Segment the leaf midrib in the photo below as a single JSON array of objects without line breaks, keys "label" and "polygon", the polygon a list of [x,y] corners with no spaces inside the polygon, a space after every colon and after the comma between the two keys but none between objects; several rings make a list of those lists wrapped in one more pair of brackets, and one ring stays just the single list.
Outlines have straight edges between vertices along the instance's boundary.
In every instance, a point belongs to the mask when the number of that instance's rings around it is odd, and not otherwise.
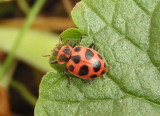
[{"label": "leaf midrib", "polygon": [[[84,100],[80,101],[67,101],[57,100],[53,100],[46,98],[45,98],[41,96],[43,94],[40,94],[39,99],[43,99],[48,100],[54,102],[70,103],[77,103],[77,104],[85,102],[98,102],[99,101],[100,102],[110,100],[114,100],[121,99],[125,97],[133,97],[137,99],[140,99],[147,102],[151,104],[160,106],[160,104],[156,102],[153,102],[152,100],[144,98],[144,97],[137,96],[127,91],[123,90],[123,88],[114,80],[112,79],[114,78],[109,77],[111,76],[107,74],[108,78],[116,84],[122,92],[123,92],[127,94],[123,96],[118,98],[111,98],[97,99],[86,99],[84,96]],[[66,78],[61,78],[57,80],[52,86],[54,86],[58,83],[64,80]],[[79,92],[83,93],[80,91],[80,88],[77,86],[78,90],[79,88]]]},{"label": "leaf midrib", "polygon": [[137,99],[142,101],[142,100],[148,103],[159,107],[160,105],[146,99],[132,95],[127,93],[127,94],[121,97],[117,98],[112,98],[114,99],[109,98],[101,99],[96,99],[92,100],[86,99],[82,101],[67,101],[57,100],[53,100],[39,96],[41,97],[38,98],[48,101],[60,103],[64,103],[69,104],[67,103],[74,104],[81,104],[85,102],[99,102],[108,101],[113,100],[111,101],[121,99],[129,97]]}]

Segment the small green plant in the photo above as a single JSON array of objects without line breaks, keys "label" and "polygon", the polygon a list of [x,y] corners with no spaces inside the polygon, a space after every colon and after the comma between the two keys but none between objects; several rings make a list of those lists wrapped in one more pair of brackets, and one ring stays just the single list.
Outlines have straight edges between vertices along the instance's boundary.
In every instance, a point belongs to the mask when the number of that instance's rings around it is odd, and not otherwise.
[{"label": "small green plant", "polygon": [[40,94],[35,109],[35,116],[44,116],[63,115],[70,116],[74,115],[91,116],[104,116],[108,115],[119,116],[137,115],[150,116],[152,115],[157,116],[160,114],[160,46],[160,1],[158,0],[147,1],[129,0],[83,0],[75,6],[72,12],[72,17],[79,30],[74,29],[70,29],[61,34],[64,39],[71,39],[75,41],[79,41],[79,36],[83,34],[81,45],[86,46],[93,42],[95,43],[96,47],[106,60],[109,70],[105,76],[105,80],[100,78],[95,80],[91,85],[87,84],[81,78],[72,78],[70,88],[67,87],[67,79],[64,74],[56,71],[48,72],[43,78],[40,87]]}]

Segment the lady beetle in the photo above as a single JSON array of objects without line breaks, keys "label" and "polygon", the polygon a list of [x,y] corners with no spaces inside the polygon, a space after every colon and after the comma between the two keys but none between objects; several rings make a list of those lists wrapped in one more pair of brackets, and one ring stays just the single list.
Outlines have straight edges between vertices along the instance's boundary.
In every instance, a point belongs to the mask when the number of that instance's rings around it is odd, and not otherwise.
[{"label": "lady beetle", "polygon": [[91,48],[95,46],[93,42],[88,48],[86,47],[80,46],[76,46],[76,44],[75,43],[72,47],[72,42],[71,40],[69,45],[60,46],[60,45],[55,48],[54,47],[53,54],[56,56],[57,60],[49,62],[52,64],[56,64],[57,63],[62,64],[67,63],[67,66],[64,73],[68,78],[69,80],[69,86],[70,84],[70,79],[68,75],[67,74],[68,71],[74,75],[75,75],[81,78],[86,79],[88,83],[90,83],[90,79],[94,79],[104,75],[107,71],[107,67],[105,62],[101,55],[96,51]]}]

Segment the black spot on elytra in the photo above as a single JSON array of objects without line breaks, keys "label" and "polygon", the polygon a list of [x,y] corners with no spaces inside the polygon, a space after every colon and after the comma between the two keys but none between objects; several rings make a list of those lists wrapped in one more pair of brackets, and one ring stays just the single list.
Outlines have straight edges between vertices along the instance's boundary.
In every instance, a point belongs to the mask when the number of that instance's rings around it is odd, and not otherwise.
[{"label": "black spot on elytra", "polygon": [[59,51],[62,47],[63,46],[58,46],[57,48]]},{"label": "black spot on elytra", "polygon": [[87,75],[89,70],[87,65],[84,65],[80,68],[79,73],[78,75],[82,76]]},{"label": "black spot on elytra", "polygon": [[93,68],[95,72],[98,72],[100,70],[101,66],[100,60],[99,62],[98,60],[93,64]]},{"label": "black spot on elytra", "polygon": [[80,62],[81,58],[79,55],[75,55],[77,56],[72,56],[71,58],[75,64],[78,64]]},{"label": "black spot on elytra", "polygon": [[70,59],[68,58],[64,55],[60,55],[59,60],[61,62],[66,62]]},{"label": "black spot on elytra", "polygon": [[91,75],[90,78],[96,78],[98,76],[95,74],[93,75]]},{"label": "black spot on elytra", "polygon": [[73,65],[69,65],[69,67],[68,67],[71,72],[73,72],[74,68],[74,66]]},{"label": "black spot on elytra", "polygon": [[104,71],[102,71],[101,74],[102,75],[106,72]]},{"label": "black spot on elytra", "polygon": [[98,54],[98,56],[100,59],[104,59],[101,57],[102,56]]},{"label": "black spot on elytra", "polygon": [[85,55],[86,59],[88,60],[93,59],[91,58],[95,55],[94,54],[91,50],[87,49]]},{"label": "black spot on elytra", "polygon": [[78,52],[82,49],[80,47],[76,47],[74,50],[76,52]]},{"label": "black spot on elytra", "polygon": [[62,51],[66,54],[71,55],[71,51],[69,47],[64,47],[66,48]]},{"label": "black spot on elytra", "polygon": [[104,66],[106,69],[106,64],[104,62]]}]

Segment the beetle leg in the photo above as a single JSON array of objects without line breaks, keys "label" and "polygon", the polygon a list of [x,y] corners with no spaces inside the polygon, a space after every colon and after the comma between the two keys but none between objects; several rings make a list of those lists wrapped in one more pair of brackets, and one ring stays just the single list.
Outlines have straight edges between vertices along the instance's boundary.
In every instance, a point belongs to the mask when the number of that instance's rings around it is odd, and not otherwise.
[{"label": "beetle leg", "polygon": [[95,44],[93,43],[88,47],[91,48],[93,47],[93,50],[95,48]]},{"label": "beetle leg", "polygon": [[63,42],[63,44],[67,43],[69,41],[70,43],[70,40],[67,40]]},{"label": "beetle leg", "polygon": [[[60,43],[63,44],[67,43],[69,41],[69,44],[72,48],[72,40],[68,40],[67,40],[63,42],[62,40],[62,36],[60,34]],[[74,43],[73,47],[75,47],[77,43],[80,43],[83,37],[81,35],[80,42],[78,42]]]},{"label": "beetle leg", "polygon": [[71,46],[74,48],[78,43],[79,45],[83,37],[82,35],[80,38],[80,41],[73,44],[75,45]]},{"label": "beetle leg", "polygon": [[71,41],[70,39],[69,44],[72,48],[72,40]]},{"label": "beetle leg", "polygon": [[56,59],[55,61],[51,61],[50,64],[57,64],[58,62]]},{"label": "beetle leg", "polygon": [[71,84],[70,80],[71,80],[69,76],[67,74],[68,70],[66,66],[64,73],[68,79],[68,85],[70,88],[70,82]]},{"label": "beetle leg", "polygon": [[73,43],[75,44],[71,47],[74,48],[75,47],[77,43]]},{"label": "beetle leg", "polygon": [[63,43],[61,34],[60,36],[60,40],[59,40],[61,44]]},{"label": "beetle leg", "polygon": [[86,79],[86,81],[88,84],[92,84],[91,83],[90,79]]}]

